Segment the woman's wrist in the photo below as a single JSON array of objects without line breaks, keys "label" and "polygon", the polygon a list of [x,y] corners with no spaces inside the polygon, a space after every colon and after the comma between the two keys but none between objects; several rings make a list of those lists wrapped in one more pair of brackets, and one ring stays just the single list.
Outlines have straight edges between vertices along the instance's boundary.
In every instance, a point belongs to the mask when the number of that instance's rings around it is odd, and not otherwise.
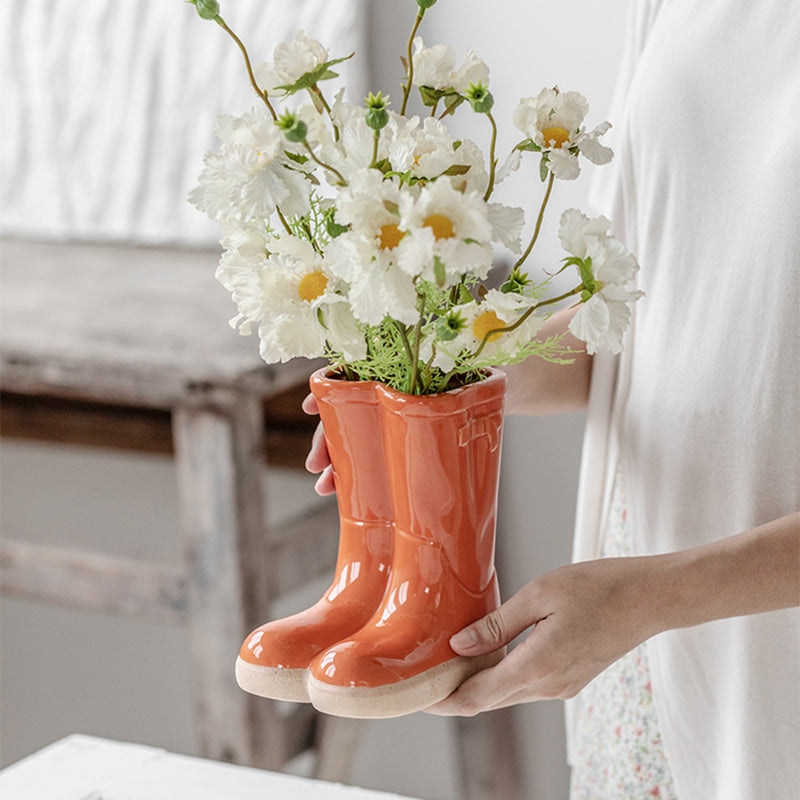
[{"label": "woman's wrist", "polygon": [[653,634],[667,630],[688,627],[715,620],[786,608],[800,604],[800,513],[779,519],[745,532],[702,546],[672,553],[648,557],[651,605],[647,609],[646,624]]},{"label": "woman's wrist", "polygon": [[506,401],[506,413],[541,415],[583,409],[588,401],[592,357],[586,353],[584,343],[574,337],[568,330],[568,326],[577,309],[564,309],[550,317],[539,332],[538,338],[544,339],[563,334],[562,345],[573,352],[573,364],[553,364],[534,357],[519,364],[502,367],[509,379]]}]

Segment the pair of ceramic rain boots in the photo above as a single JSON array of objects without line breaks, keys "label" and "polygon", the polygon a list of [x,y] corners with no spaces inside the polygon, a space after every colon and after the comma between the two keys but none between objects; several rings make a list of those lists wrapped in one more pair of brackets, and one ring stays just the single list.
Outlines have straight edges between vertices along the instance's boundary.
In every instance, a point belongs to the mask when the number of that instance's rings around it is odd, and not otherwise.
[{"label": "pair of ceramic rain boots", "polygon": [[374,718],[398,716],[426,708],[453,692],[468,676],[499,661],[501,653],[469,658],[456,655],[448,645],[451,635],[495,609],[500,601],[494,565],[494,544],[505,384],[505,375],[493,370],[484,381],[438,395],[410,396],[372,382],[347,382],[320,370],[311,377],[310,386],[318,404],[333,468],[340,516],[339,549],[333,581],[319,602],[298,614],[263,625],[246,637],[236,664],[236,679],[243,690],[268,698],[311,703],[322,712],[345,717]]}]

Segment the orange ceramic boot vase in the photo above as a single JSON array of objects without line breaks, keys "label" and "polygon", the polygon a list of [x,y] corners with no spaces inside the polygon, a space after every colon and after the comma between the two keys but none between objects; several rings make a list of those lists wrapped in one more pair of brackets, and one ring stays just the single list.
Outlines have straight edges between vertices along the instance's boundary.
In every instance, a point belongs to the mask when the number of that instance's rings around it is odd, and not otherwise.
[{"label": "orange ceramic boot vase", "polygon": [[448,645],[452,634],[498,607],[499,595],[493,560],[504,398],[506,377],[494,369],[484,381],[438,395],[410,396],[379,385],[376,390],[381,406],[387,464],[395,521],[395,544],[389,583],[380,606],[362,629],[316,657],[310,666],[309,693],[312,703],[321,711],[340,716],[371,718],[397,716],[420,710],[446,697],[468,676],[499,661],[500,653],[472,658],[458,657]]},{"label": "orange ceramic boot vase", "polygon": [[309,702],[306,684],[309,663],[313,657],[358,630],[371,616],[383,596],[389,573],[393,542],[391,502],[386,474],[379,405],[373,382],[350,382],[329,377],[324,369],[312,374],[310,386],[318,404],[334,474],[340,520],[338,557],[333,582],[324,595],[315,605],[295,615],[263,625],[248,636],[243,645],[236,663],[236,679],[243,690],[265,697],[300,702]]}]

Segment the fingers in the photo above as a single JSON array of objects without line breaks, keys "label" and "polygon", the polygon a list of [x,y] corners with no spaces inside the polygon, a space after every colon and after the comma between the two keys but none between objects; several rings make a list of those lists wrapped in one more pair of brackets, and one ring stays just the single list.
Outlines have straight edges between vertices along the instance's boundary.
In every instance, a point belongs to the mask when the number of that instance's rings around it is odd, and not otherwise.
[{"label": "fingers", "polygon": [[328,465],[322,472],[316,482],[314,487],[317,494],[324,496],[336,493],[335,483],[332,466]]},{"label": "fingers", "polygon": [[[311,473],[321,473],[315,484],[315,492],[323,497],[335,493],[335,482],[322,423],[320,422],[314,432],[309,453],[305,462],[306,469]],[[312,415],[320,413],[317,401],[313,394],[309,394],[303,399],[302,408],[305,413]]]},{"label": "fingers", "polygon": [[313,394],[308,394],[304,399],[301,406],[302,410],[307,414],[312,415],[318,414],[319,410],[318,405],[316,399]]},{"label": "fingers", "polygon": [[317,427],[313,435],[310,450],[305,462],[305,466],[308,471],[314,473],[320,473],[331,465],[330,459],[327,448],[324,431],[321,422]]},{"label": "fingers", "polygon": [[485,711],[503,707],[512,703],[514,697],[518,703],[526,690],[521,688],[523,683],[521,679],[519,658],[513,654],[517,651],[513,651],[496,665],[473,675],[448,697],[425,710],[429,714],[449,716],[472,716]]},{"label": "fingers", "polygon": [[524,591],[519,591],[497,609],[454,635],[450,641],[451,648],[460,655],[469,656],[488,654],[508,644],[522,632],[539,620],[532,612],[531,605]]}]

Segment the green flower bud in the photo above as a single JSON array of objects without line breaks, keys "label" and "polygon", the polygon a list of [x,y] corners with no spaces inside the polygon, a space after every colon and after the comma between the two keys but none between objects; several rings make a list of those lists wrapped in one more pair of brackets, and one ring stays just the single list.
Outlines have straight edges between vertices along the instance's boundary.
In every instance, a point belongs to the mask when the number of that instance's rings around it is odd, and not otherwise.
[{"label": "green flower bud", "polygon": [[504,293],[522,294],[525,288],[532,283],[527,273],[522,272],[520,267],[513,269],[504,283],[500,287],[500,291]]},{"label": "green flower bud", "polygon": [[475,112],[480,113],[487,113],[491,111],[494,103],[494,99],[488,88],[481,83],[476,85],[471,83],[466,93],[466,96]]},{"label": "green flower bud", "polygon": [[443,341],[451,341],[456,338],[459,332],[466,327],[466,321],[462,315],[456,311],[450,311],[447,316],[439,320],[436,327],[436,333],[439,339]]},{"label": "green flower bud", "polygon": [[299,119],[291,111],[287,111],[277,119],[275,124],[283,131],[288,141],[296,143],[300,143],[306,141],[307,131],[307,127],[305,123]]},{"label": "green flower bud", "polygon": [[422,11],[425,11],[433,6],[436,2],[436,0],[417,0],[417,4]]},{"label": "green flower bud", "polygon": [[207,20],[214,20],[220,15],[220,7],[217,0],[188,0],[186,1],[195,6],[200,17]]},{"label": "green flower bud", "polygon": [[389,118],[387,110],[389,103],[389,95],[385,96],[385,98],[380,91],[375,96],[370,92],[365,102],[367,108],[366,123],[370,128],[376,131],[380,130],[388,124]]}]

